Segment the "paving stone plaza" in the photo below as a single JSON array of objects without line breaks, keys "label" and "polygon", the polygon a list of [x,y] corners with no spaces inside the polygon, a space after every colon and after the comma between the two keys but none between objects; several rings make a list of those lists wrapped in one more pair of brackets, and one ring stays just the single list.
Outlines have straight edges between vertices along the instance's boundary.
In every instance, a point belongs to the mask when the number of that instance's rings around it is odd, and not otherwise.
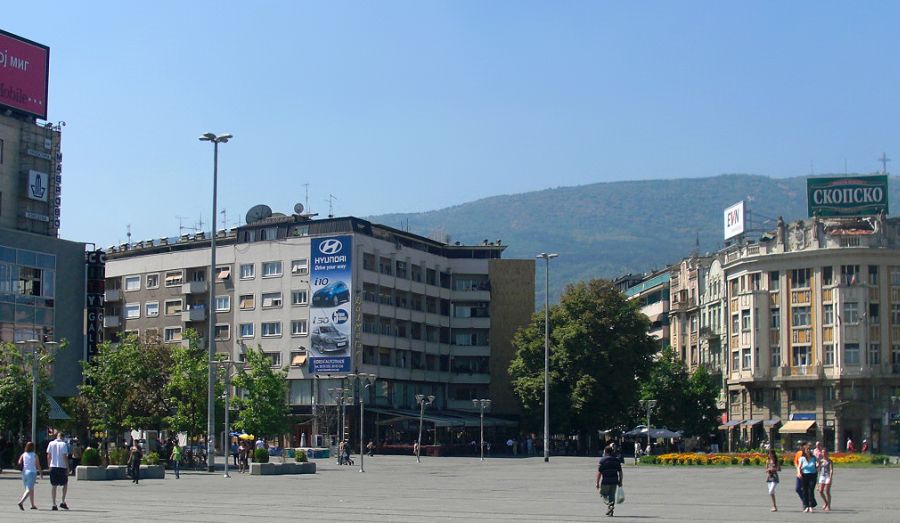
[{"label": "paving stone plaza", "polygon": [[[204,521],[420,522],[425,521],[554,521],[577,522],[606,519],[594,484],[596,458],[552,457],[548,465],[540,458],[516,459],[494,458],[481,462],[476,458],[423,458],[419,465],[413,457],[379,456],[365,459],[366,473],[359,473],[358,455],[355,467],[339,466],[330,460],[317,460],[317,475],[279,476],[254,476],[235,474],[228,480],[217,474],[186,471],[178,481],[170,473],[165,480],[147,480],[136,486],[129,481],[90,482],[70,480],[69,512],[50,512],[50,480],[39,480],[36,492],[40,511],[20,512],[15,504],[23,486],[16,471],[6,470],[0,476],[0,521]],[[624,470],[627,502],[617,507],[615,519],[630,521],[762,521],[783,522],[806,521],[897,521],[900,510],[900,468],[849,468],[836,470],[832,513],[803,514],[788,472],[778,492],[779,513],[770,512],[762,467],[633,466],[628,463]]]}]

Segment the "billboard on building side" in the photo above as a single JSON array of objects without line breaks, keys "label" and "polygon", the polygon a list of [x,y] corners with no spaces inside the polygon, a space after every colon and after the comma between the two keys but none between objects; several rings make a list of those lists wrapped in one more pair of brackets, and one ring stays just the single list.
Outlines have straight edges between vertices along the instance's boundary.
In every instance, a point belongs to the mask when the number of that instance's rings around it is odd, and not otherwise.
[{"label": "billboard on building side", "polygon": [[744,232],[745,220],[744,202],[743,200],[727,208],[724,212],[724,239],[727,240]]},{"label": "billboard on building side", "polygon": [[313,239],[311,245],[311,261],[310,274],[312,294],[309,307],[310,371],[314,373],[330,373],[349,372],[351,366],[352,334],[352,237],[348,235]]},{"label": "billboard on building side", "polygon": [[871,176],[840,177],[828,178],[807,178],[808,216],[850,216],[873,215],[881,212],[888,213],[888,179],[886,175]]},{"label": "billboard on building side", "polygon": [[47,118],[47,104],[49,69],[49,47],[0,30],[0,105],[30,114],[42,119]]}]

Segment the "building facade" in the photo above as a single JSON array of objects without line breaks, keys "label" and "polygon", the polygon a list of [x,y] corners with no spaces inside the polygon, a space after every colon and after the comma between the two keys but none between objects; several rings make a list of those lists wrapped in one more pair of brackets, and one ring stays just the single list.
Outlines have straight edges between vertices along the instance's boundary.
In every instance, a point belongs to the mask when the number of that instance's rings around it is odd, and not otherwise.
[{"label": "building facade", "polygon": [[[671,275],[668,268],[652,272],[645,275],[638,281],[624,291],[625,295],[630,299],[639,301],[641,312],[647,316],[651,323],[649,334],[659,341],[661,349],[671,345],[670,320],[670,281]],[[621,281],[634,282],[628,277]]]}]

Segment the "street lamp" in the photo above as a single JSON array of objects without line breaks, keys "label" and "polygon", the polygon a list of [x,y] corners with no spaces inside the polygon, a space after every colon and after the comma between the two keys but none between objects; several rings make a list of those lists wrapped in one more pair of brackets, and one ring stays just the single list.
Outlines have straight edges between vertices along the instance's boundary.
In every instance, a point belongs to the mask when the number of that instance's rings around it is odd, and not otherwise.
[{"label": "street lamp", "polygon": [[[212,142],[214,146],[214,156],[212,210],[211,246],[209,279],[208,334],[207,338],[208,354],[208,361],[213,362],[215,354],[215,286],[217,215],[217,193],[218,147],[219,143],[226,143],[234,136],[228,133],[218,135],[208,132],[199,137],[200,141]],[[207,466],[209,473],[215,470],[215,429],[214,425],[215,417],[215,388],[216,376],[214,363],[209,363],[208,387]]]},{"label": "street lamp", "polygon": [[491,399],[473,399],[473,404],[475,407],[480,409],[480,443],[481,461],[484,461],[484,412],[485,408],[490,407],[491,403]]},{"label": "street lamp", "polygon": [[36,339],[30,339],[16,342],[20,347],[21,352],[24,360],[26,351],[30,346],[31,358],[32,395],[31,424],[31,440],[36,447],[37,443],[37,416],[38,394],[38,347],[42,345],[46,349],[49,355],[50,350],[56,347],[58,343],[54,341],[47,341],[42,343]]},{"label": "street lamp", "polygon": [[358,387],[360,411],[359,430],[360,464],[360,468],[359,472],[364,473],[364,457],[365,453],[364,442],[364,397],[370,386],[373,385],[376,379],[376,375],[367,373],[351,373],[346,376],[352,379]]},{"label": "street lamp", "polygon": [[416,454],[417,463],[420,463],[421,448],[424,414],[425,406],[432,404],[435,399],[435,395],[430,395],[426,396],[422,394],[416,394],[415,398],[420,407],[420,419],[418,436]]},{"label": "street lamp", "polygon": [[649,448],[651,444],[650,426],[651,414],[652,409],[658,404],[657,400],[653,399],[647,400],[640,400],[639,402],[643,408],[645,408],[647,412],[647,447]]},{"label": "street lamp", "polygon": [[[348,401],[352,401],[350,394],[352,393],[351,389],[339,387],[337,388],[329,388],[328,391],[333,398],[335,399],[337,407],[338,421],[340,431],[339,438],[339,442],[341,442],[345,441],[344,423],[345,425],[345,406]],[[338,450],[337,463],[341,464],[342,457]]]},{"label": "street lamp", "polygon": [[557,253],[540,253],[535,258],[544,259],[546,263],[545,278],[545,340],[544,375],[544,457],[545,462],[549,461],[550,434],[549,431],[549,277],[550,259],[558,257]]},{"label": "street lamp", "polygon": [[[229,359],[223,360],[216,360],[209,362],[215,366],[221,366],[225,371],[225,389],[223,394],[225,402],[224,425],[224,441],[229,441],[229,416],[231,388],[231,373],[233,369],[236,369],[243,365],[241,362],[236,362]],[[223,452],[225,459],[224,478],[230,478],[229,471],[227,448],[223,445]]]}]

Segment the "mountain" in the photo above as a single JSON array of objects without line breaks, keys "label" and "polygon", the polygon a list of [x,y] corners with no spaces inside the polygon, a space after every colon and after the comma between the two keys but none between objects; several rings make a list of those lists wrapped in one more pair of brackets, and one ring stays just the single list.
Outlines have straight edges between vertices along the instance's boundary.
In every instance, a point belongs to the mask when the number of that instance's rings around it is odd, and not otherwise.
[{"label": "mountain", "polygon": [[[741,199],[746,199],[749,212],[747,228],[772,229],[778,215],[789,221],[806,217],[806,177],[774,178],[756,175],[729,174],[704,178],[612,182],[570,187],[561,187],[525,193],[490,197],[438,210],[420,213],[390,214],[368,217],[373,221],[423,235],[470,244],[500,240],[508,246],[504,258],[533,258],[539,252],[556,252],[561,256],[551,262],[551,298],[556,300],[566,284],[598,277],[611,278],[631,272],[642,273],[677,261],[693,252],[699,239],[699,252],[714,252],[723,246],[723,210]],[[900,202],[900,189],[897,177],[891,177],[889,201]],[[543,302],[543,267],[538,267],[538,304]]]}]

